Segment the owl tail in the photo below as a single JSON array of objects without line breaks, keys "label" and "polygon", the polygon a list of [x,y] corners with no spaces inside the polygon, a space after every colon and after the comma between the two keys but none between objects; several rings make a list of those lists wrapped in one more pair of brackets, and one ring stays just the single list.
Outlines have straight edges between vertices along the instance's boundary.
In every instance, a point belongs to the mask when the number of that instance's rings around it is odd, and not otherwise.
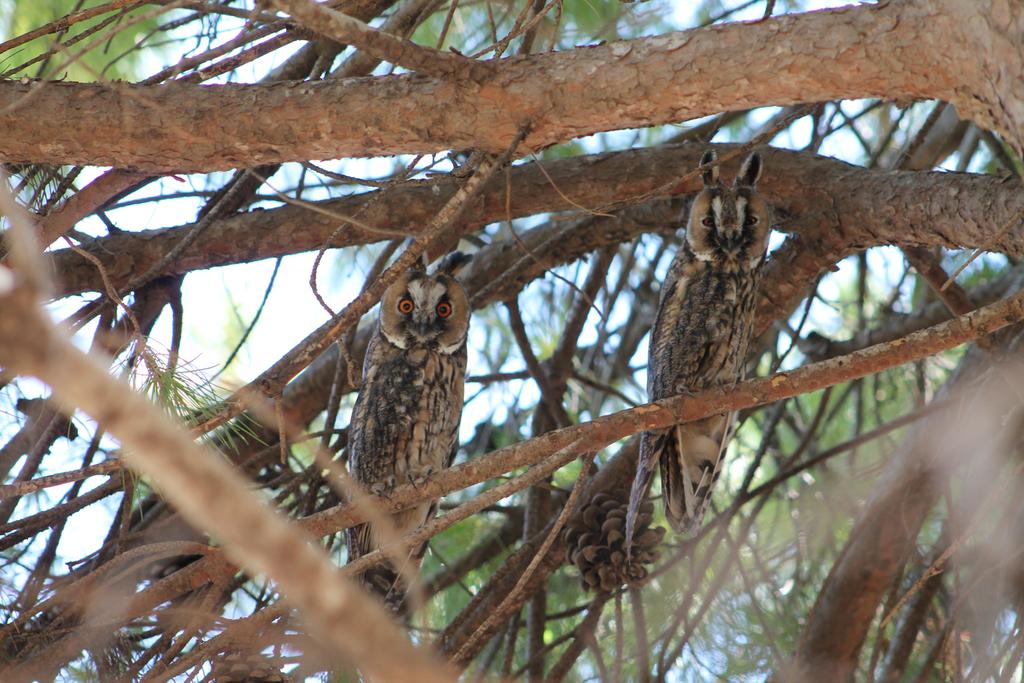
[{"label": "owl tail", "polygon": [[712,487],[719,477],[728,439],[728,428],[732,418],[731,414],[727,416],[717,416],[696,422],[676,426],[658,435],[654,448],[660,465],[666,517],[673,529],[679,532],[693,532],[700,525],[710,501]]},{"label": "owl tail", "polygon": [[388,610],[397,616],[405,618],[409,614],[410,606],[406,589],[399,575],[390,564],[385,563],[370,568],[362,575],[361,579],[366,587],[383,601]]},{"label": "owl tail", "polygon": [[648,493],[658,461],[657,439],[658,434],[650,432],[644,432],[641,437],[637,468],[631,488],[626,518],[624,547],[628,563],[630,558],[636,523],[640,507]]},{"label": "owl tail", "polygon": [[[403,619],[410,615],[414,606],[406,583],[392,564],[386,561],[368,568],[358,576],[359,580],[369,592],[379,597],[393,614]],[[361,524],[350,529],[348,540],[349,557],[351,561],[373,550],[376,546],[372,538],[372,527],[368,524]],[[422,543],[411,556],[416,571],[417,571],[428,544]]]}]

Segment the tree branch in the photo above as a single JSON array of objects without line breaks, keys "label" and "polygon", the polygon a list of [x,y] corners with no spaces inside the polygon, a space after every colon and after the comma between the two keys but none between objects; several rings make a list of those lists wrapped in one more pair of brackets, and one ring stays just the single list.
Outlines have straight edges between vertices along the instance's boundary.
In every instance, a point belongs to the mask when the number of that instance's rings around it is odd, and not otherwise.
[{"label": "tree branch", "polygon": [[420,46],[408,40],[375,29],[355,18],[308,0],[272,0],[273,4],[287,12],[302,25],[340,43],[354,46],[379,59],[423,73],[443,78],[481,80],[493,71],[493,64],[472,60],[462,56]]},{"label": "tree branch", "polygon": [[[963,115],[1003,135],[1021,151],[1023,63],[1017,49],[1024,31],[1024,13],[1017,3],[978,3],[971,0],[911,0],[782,16],[757,23],[734,23],[528,57],[515,57],[499,61],[490,77],[477,80],[437,79],[406,75],[323,83],[201,86],[175,83],[144,87],[113,83],[0,82],[0,161],[112,166],[147,172],[210,171],[298,160],[436,152],[465,147],[500,152],[527,118],[536,123],[525,145],[535,149],[597,132],[669,123],[736,109],[867,97],[946,99]],[[764,59],[765,46],[771,46],[771,59]]]},{"label": "tree branch", "polygon": [[[1024,258],[1024,234],[1019,226],[1001,233],[998,229],[1024,209],[1024,196],[1019,183],[985,175],[868,170],[826,157],[769,148],[764,151],[766,171],[758,187],[783,217],[778,228],[800,236],[804,247],[813,247],[827,258],[841,258],[850,249],[895,243],[927,246],[976,247]],[[524,164],[510,169],[511,191],[507,208],[504,183],[488,183],[462,219],[470,231],[492,222],[551,212],[579,211],[579,205],[594,213],[642,202],[613,216],[589,215],[569,226],[562,222],[525,232],[521,237],[536,255],[532,260],[513,239],[479,254],[489,262],[506,264],[512,259],[523,259],[522,273],[533,273],[580,258],[592,250],[628,241],[646,232],[676,225],[684,200],[650,201],[653,192],[687,194],[699,191],[699,180],[672,186],[686,168],[695,166],[706,145],[673,144],[545,162]],[[347,216],[357,216],[371,231],[352,224],[329,242],[335,248],[380,242],[403,230],[417,235],[459,188],[454,178],[437,181],[408,183],[397,187],[313,204],[317,211],[300,206],[289,206],[218,220],[199,236],[194,245],[162,274],[172,274],[320,249]],[[160,260],[192,225],[175,228],[126,233],[100,238],[82,248],[99,259],[117,287]],[[68,248],[52,253],[60,295],[104,288],[93,264]],[[512,282],[501,282],[484,301],[505,299],[516,290]],[[721,156],[737,146],[714,145]],[[733,173],[739,162],[724,165],[723,173]],[[493,270],[480,283],[493,279]]]}]

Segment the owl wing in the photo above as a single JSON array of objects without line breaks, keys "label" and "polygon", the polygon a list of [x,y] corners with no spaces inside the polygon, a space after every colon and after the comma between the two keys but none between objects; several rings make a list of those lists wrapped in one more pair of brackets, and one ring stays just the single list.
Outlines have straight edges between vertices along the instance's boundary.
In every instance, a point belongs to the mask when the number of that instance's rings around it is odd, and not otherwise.
[{"label": "owl wing", "polygon": [[[436,416],[440,423],[439,440],[448,444],[441,465],[442,470],[451,467],[457,455],[459,447],[458,433],[461,417],[464,395],[464,380],[467,362],[467,354],[465,344],[461,349],[450,355],[451,367],[441,374],[446,377],[445,400],[447,409],[438,410],[441,414]],[[432,500],[426,512],[423,523],[433,519],[439,507],[439,500]],[[416,559],[422,558],[426,551],[427,543],[423,543],[415,552]]]},{"label": "owl wing", "polygon": [[[692,532],[699,525],[710,500],[711,487],[719,475],[726,438],[726,420],[724,416],[713,416],[704,419],[645,434],[640,450],[652,474],[656,463],[661,473],[664,504],[667,519],[675,531]],[[702,282],[690,287],[676,314],[665,317],[672,322],[674,334],[666,332],[662,338],[670,339],[658,352],[651,354],[652,380],[649,390],[652,401],[684,393],[697,392],[718,381],[728,355],[725,329],[733,324],[728,315],[716,314],[712,291],[701,286]]]},{"label": "owl wing", "polygon": [[[400,351],[383,339],[378,332],[371,337],[364,361],[362,386],[356,400],[350,421],[348,439],[350,473],[358,484],[369,490],[388,488],[394,484],[395,455],[403,449],[412,415],[404,415],[392,405],[389,394],[393,393],[393,378],[388,376],[388,367]],[[373,566],[361,575],[361,579],[370,590],[383,598],[393,611],[400,611],[404,595],[398,586],[399,575],[388,562]],[[375,550],[378,545],[372,524],[364,523],[348,529],[347,544],[349,562]]]},{"label": "owl wing", "polygon": [[[737,327],[736,316],[743,313],[724,304],[724,281],[704,265],[692,259],[683,248],[670,269],[651,336],[648,371],[648,395],[654,401],[690,391],[698,391],[718,381],[723,372],[729,373],[731,337]],[[631,541],[640,504],[648,492],[656,467],[661,471],[666,517],[675,531],[692,531],[700,522],[710,500],[711,488],[719,473],[726,439],[728,416],[714,416],[663,430],[653,430],[642,434],[637,470],[631,491],[626,524],[626,536]]]},{"label": "owl wing", "polygon": [[448,402],[450,409],[444,414],[445,428],[445,433],[449,442],[444,463],[444,469],[451,467],[457,454],[459,446],[459,429],[464,399],[464,386],[468,357],[466,344],[464,342],[462,348],[450,355],[451,363],[450,388],[448,394]]},{"label": "owl wing", "polygon": [[630,555],[635,529],[640,506],[646,497],[658,462],[658,453],[648,441],[656,437],[650,432],[646,432],[642,434],[636,471],[630,492],[629,502],[627,508],[625,535],[625,548],[627,559]]},{"label": "owl wing", "polygon": [[389,488],[394,485],[395,455],[405,451],[414,414],[404,409],[398,395],[409,385],[409,378],[401,376],[400,350],[376,333],[369,342],[364,363],[363,383],[354,405],[349,427],[349,465],[353,478],[366,489]]},{"label": "owl wing", "polygon": [[[424,365],[412,363],[400,349],[375,334],[367,349],[363,385],[353,410],[349,436],[350,468],[356,481],[371,491],[380,486],[385,491],[406,480],[397,481],[398,465],[398,458],[410,458],[414,452],[438,453],[434,471],[449,467],[458,449],[458,428],[461,416],[466,362],[465,347],[443,360],[431,358]],[[403,612],[407,606],[403,583],[391,563],[380,563],[363,573],[361,580],[396,612]],[[348,550],[350,561],[375,550],[380,545],[372,524],[361,524],[349,529]],[[435,516],[438,501],[431,501],[392,516],[400,533],[410,530]],[[410,553],[414,561],[421,559],[427,547],[425,542]]]},{"label": "owl wing", "polygon": [[[670,379],[680,372],[675,368],[682,359],[674,356],[673,331],[678,323],[681,310],[686,298],[688,278],[686,272],[687,259],[684,246],[672,262],[661,293],[658,309],[650,335],[647,387],[649,401],[655,401],[672,395]],[[631,547],[640,506],[647,495],[664,450],[662,430],[644,432],[641,436],[637,468],[631,488],[626,520],[625,545],[628,554]]]}]

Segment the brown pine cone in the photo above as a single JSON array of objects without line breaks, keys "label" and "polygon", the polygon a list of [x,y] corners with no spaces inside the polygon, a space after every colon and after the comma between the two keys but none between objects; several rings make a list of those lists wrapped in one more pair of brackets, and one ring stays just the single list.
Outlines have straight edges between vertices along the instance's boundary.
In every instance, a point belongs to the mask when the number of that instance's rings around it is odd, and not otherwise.
[{"label": "brown pine cone", "polygon": [[292,678],[280,670],[279,663],[273,658],[258,652],[250,653],[230,653],[213,661],[211,673],[206,679],[206,683],[291,683]]},{"label": "brown pine cone", "polygon": [[657,561],[660,553],[656,548],[666,533],[662,527],[650,528],[653,514],[653,503],[645,502],[641,505],[637,521],[631,556],[627,563],[624,547],[627,502],[602,491],[595,495],[569,523],[564,533],[567,549],[567,560],[580,570],[584,590],[612,591],[625,584],[637,586],[643,583],[649,573],[646,566]]}]

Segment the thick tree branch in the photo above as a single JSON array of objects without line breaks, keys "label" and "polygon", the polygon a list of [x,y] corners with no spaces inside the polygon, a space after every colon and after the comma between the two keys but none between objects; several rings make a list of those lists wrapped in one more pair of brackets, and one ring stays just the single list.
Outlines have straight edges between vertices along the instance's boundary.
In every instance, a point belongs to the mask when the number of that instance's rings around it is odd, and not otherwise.
[{"label": "thick tree branch", "polygon": [[141,87],[117,83],[0,82],[0,161],[113,166],[148,172],[208,171],[296,160],[433,152],[466,148],[501,151],[526,118],[535,122],[526,146],[539,148],[597,132],[673,122],[736,109],[867,97],[944,99],[956,105],[961,115],[1001,134],[1022,150],[1024,58],[1016,48],[1024,34],[1024,11],[1017,2],[978,3],[973,0],[910,0],[784,16],[752,24],[728,24],[529,57],[503,59],[489,78],[457,80],[406,75],[323,83],[203,86],[175,84]]},{"label": "thick tree branch", "polygon": [[[999,229],[1024,209],[1024,195],[1018,182],[984,175],[869,170],[824,157],[769,148],[765,153],[767,171],[759,187],[784,217],[778,228],[800,236],[802,242],[828,258],[840,259],[850,249],[889,244],[980,248],[1024,257],[1024,229],[1018,224],[1002,234]],[[215,221],[164,274],[173,274],[319,249],[336,231],[344,217],[358,215],[360,223],[380,232],[351,225],[329,243],[335,248],[379,242],[402,230],[417,235],[458,189],[454,178],[405,185],[316,204],[317,212],[294,205]],[[694,166],[706,146],[680,144],[600,154],[548,162],[519,165],[510,170],[512,189],[508,210],[513,218],[551,212],[579,210],[580,205],[598,213],[653,196],[697,192],[699,181],[675,185],[683,170]],[[645,232],[676,224],[683,201],[647,202],[611,217],[594,214],[570,227],[562,223],[523,234],[538,259],[532,259],[512,240],[485,258],[496,263],[518,259],[531,268],[570,262],[595,249],[627,241]],[[186,233],[192,225],[176,228],[125,233],[99,239],[83,248],[99,259],[116,286],[156,264]],[[104,290],[94,265],[69,248],[52,253],[60,294]],[[492,182],[481,191],[480,201],[467,208],[463,218],[470,229],[507,218],[504,183]],[[499,300],[518,290],[493,284],[504,293],[486,299]],[[721,155],[736,146],[717,145]],[[733,173],[737,164],[726,164],[725,174]]]}]

